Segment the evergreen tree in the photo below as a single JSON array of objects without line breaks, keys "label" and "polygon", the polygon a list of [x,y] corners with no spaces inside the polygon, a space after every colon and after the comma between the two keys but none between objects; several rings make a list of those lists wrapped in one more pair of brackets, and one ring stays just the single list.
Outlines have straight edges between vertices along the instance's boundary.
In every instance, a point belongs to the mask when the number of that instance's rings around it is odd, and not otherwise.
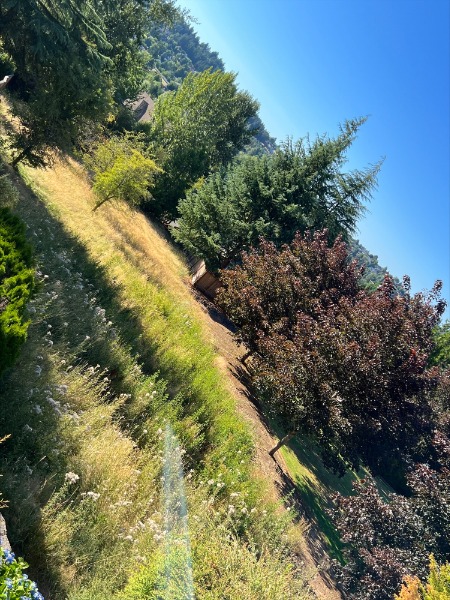
[{"label": "evergreen tree", "polygon": [[362,170],[344,171],[345,155],[365,118],[346,122],[335,139],[318,136],[312,143],[308,137],[294,144],[289,140],[272,154],[260,157],[240,156],[227,170],[213,175],[202,185],[190,191],[179,206],[180,218],[174,235],[191,253],[204,259],[211,270],[222,268],[238,257],[240,252],[258,244],[260,235],[278,245],[292,241],[296,231],[317,230],[327,227],[331,241],[341,234],[346,237],[353,232],[358,218],[364,211],[364,202],[370,199],[380,164]]},{"label": "evergreen tree", "polygon": [[144,76],[144,63],[139,45],[144,36],[151,18],[169,18],[176,13],[172,0],[105,0],[57,0],[30,0],[26,2],[8,2],[0,4],[0,42],[7,55],[15,63],[15,76],[10,84],[13,95],[13,113],[21,123],[20,131],[12,137],[12,145],[17,151],[14,164],[24,159],[34,164],[44,164],[50,152],[71,147],[83,133],[87,122],[101,121],[110,113],[114,113],[114,99],[120,100],[124,94],[137,91]]}]

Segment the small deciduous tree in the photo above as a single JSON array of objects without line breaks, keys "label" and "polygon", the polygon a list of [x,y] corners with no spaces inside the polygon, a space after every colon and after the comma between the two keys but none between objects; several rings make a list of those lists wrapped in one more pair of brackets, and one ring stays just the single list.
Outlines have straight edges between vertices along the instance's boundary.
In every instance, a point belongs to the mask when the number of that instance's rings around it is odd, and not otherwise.
[{"label": "small deciduous tree", "polygon": [[236,74],[208,70],[202,73],[189,73],[177,91],[167,93],[159,97],[155,105],[151,126],[151,136],[157,156],[161,156],[161,163],[164,173],[158,178],[155,190],[155,204],[153,209],[172,218],[176,215],[177,204],[189,187],[213,168],[226,163],[245,146],[254,132],[248,124],[250,118],[256,114],[259,104],[246,92],[238,91],[235,81]]},{"label": "small deciduous tree", "polygon": [[297,235],[292,244],[277,250],[274,244],[262,241],[259,249],[242,255],[242,264],[234,269],[222,271],[223,286],[218,295],[218,301],[238,328],[238,337],[254,355],[251,367],[255,389],[274,415],[282,419],[288,431],[307,431],[319,440],[329,465],[339,468],[343,461],[357,467],[362,462],[391,480],[396,485],[401,485],[401,475],[409,459],[420,460],[431,438],[433,427],[431,396],[439,380],[436,370],[427,370],[427,359],[433,344],[432,332],[446,304],[439,300],[440,284],[436,284],[429,296],[418,294],[411,297],[407,278],[404,283],[404,295],[398,295],[393,279],[387,276],[382,284],[372,295],[358,288],[358,279],[361,272],[354,263],[348,263],[346,245],[339,239],[329,248],[326,231],[303,236]]},{"label": "small deciduous tree", "polygon": [[104,142],[99,144],[93,153],[85,157],[86,166],[93,172],[93,190],[98,199],[94,207],[94,211],[106,202],[112,200],[122,200],[131,205],[136,206],[149,197],[155,175],[161,170],[152,159],[145,155],[142,142],[135,136],[126,135],[113,137]]}]

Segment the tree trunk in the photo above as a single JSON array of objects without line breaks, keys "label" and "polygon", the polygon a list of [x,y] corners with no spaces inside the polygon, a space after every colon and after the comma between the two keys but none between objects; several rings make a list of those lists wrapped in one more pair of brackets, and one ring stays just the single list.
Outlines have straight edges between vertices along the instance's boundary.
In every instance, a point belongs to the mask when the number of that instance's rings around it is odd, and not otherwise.
[{"label": "tree trunk", "polygon": [[297,431],[291,431],[280,440],[273,449],[269,451],[269,455],[273,458],[275,453],[276,452],[283,446],[286,444],[296,435]]},{"label": "tree trunk", "polygon": [[253,353],[249,350],[240,358],[242,359],[240,359],[243,364],[246,365],[247,360],[251,357]]},{"label": "tree trunk", "polygon": [[17,156],[14,159],[11,164],[13,168],[16,168],[17,164],[23,160],[31,151],[33,147],[31,145],[27,147]]},{"label": "tree trunk", "polygon": [[105,203],[111,200],[113,196],[109,196],[101,200],[96,204],[92,210],[92,212],[94,212]]}]

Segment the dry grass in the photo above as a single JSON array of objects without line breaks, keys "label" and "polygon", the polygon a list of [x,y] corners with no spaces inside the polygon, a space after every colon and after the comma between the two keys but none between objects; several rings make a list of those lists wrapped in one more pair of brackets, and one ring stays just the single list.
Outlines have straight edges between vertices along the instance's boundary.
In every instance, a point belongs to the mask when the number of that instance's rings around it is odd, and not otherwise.
[{"label": "dry grass", "polygon": [[[45,170],[22,169],[22,174],[38,197],[24,189],[17,209],[29,226],[30,238],[36,243],[41,288],[31,307],[33,319],[27,344],[16,367],[0,385],[0,401],[10,409],[0,414],[1,425],[14,434],[0,462],[0,468],[5,474],[5,491],[14,504],[9,515],[12,534],[29,560],[48,599],[93,600],[121,595],[129,580],[139,586],[154,569],[161,554],[161,518],[160,511],[161,437],[159,433],[164,418],[170,421],[186,451],[185,466],[193,472],[187,496],[193,521],[194,578],[197,598],[218,598],[234,579],[234,597],[274,599],[282,597],[309,597],[297,570],[292,568],[287,534],[290,518],[276,516],[277,508],[263,503],[260,483],[251,477],[252,444],[247,427],[238,416],[224,375],[216,368],[216,357],[203,324],[204,314],[191,295],[184,263],[158,229],[126,206],[105,206],[92,214],[94,200],[81,168],[73,161]],[[234,493],[242,504],[232,520],[227,511]],[[64,480],[68,471],[81,477],[73,485]],[[213,507],[208,517],[203,502]]]}]

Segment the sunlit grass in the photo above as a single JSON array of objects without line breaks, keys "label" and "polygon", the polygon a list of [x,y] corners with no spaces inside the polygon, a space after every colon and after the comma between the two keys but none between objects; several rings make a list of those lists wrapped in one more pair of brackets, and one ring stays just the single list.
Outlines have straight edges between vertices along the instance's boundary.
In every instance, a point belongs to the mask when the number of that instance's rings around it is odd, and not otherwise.
[{"label": "sunlit grass", "polygon": [[246,424],[238,415],[204,325],[204,315],[190,294],[186,267],[162,233],[139,214],[123,206],[104,206],[93,214],[91,189],[78,165],[72,162],[47,170],[22,169],[22,174],[37,196],[24,189],[16,210],[28,225],[29,237],[35,246],[40,288],[29,308],[33,323],[17,366],[0,381],[0,430],[13,435],[0,449],[1,487],[11,506],[5,513],[13,541],[31,564],[31,572],[49,599],[96,600],[133,594],[140,588],[139,598],[149,597],[164,545],[164,525],[160,508],[164,424],[170,422],[183,448],[193,556],[194,587],[197,598],[259,598],[268,600],[310,597],[291,552],[293,532],[290,515],[277,516],[277,507],[265,502],[263,485],[251,475],[253,444]]}]

